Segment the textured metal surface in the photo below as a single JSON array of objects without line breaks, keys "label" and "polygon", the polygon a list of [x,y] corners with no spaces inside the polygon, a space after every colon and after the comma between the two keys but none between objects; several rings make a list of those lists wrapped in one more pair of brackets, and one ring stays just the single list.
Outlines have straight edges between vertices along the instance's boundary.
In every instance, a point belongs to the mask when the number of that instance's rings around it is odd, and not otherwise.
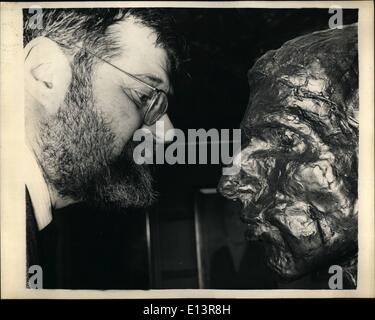
[{"label": "textured metal surface", "polygon": [[[320,31],[288,41],[280,49],[268,52],[258,60],[248,73],[250,96],[247,110],[241,124],[243,144],[241,154],[241,171],[235,176],[223,176],[219,185],[219,191],[228,198],[242,201],[243,207],[242,220],[249,225],[249,239],[262,240],[265,244],[269,264],[283,279],[294,280],[323,266],[350,260],[356,255],[357,248],[358,112],[358,78],[357,25],[351,25],[341,29]],[[356,279],[356,270],[351,266],[350,277]]]}]

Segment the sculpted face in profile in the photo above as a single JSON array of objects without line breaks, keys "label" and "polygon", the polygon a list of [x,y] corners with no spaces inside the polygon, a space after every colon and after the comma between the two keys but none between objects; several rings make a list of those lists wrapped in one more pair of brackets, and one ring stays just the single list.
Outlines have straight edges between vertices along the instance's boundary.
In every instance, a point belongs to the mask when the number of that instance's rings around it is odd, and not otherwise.
[{"label": "sculpted face in profile", "polygon": [[[351,25],[339,30],[327,30],[306,35],[287,42],[280,49],[268,52],[258,60],[248,73],[250,92],[248,107],[241,125],[242,133],[241,155],[237,164],[242,169],[235,175],[222,177],[218,189],[225,197],[243,202],[242,220],[248,225],[250,240],[261,240],[265,247],[269,265],[282,279],[293,280],[322,268],[326,270],[333,264],[342,265],[344,273],[354,286],[356,281],[357,226],[358,136],[358,80],[357,25]],[[345,269],[348,264],[354,267]]]}]

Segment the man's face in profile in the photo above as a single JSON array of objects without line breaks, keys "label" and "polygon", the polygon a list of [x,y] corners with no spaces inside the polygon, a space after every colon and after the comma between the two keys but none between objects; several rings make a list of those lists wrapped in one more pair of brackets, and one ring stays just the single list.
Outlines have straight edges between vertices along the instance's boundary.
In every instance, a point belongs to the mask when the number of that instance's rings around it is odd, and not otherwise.
[{"label": "man's face in profile", "polygon": [[[82,50],[81,56],[72,61],[72,80],[64,101],[56,114],[49,117],[42,127],[40,140],[41,150],[41,162],[48,179],[62,196],[68,196],[78,200],[87,200],[119,206],[133,206],[140,207],[150,205],[154,198],[149,168],[134,164],[132,152],[134,145],[132,138],[134,131],[143,125],[142,113],[134,100],[134,94],[141,94],[142,90],[141,85],[112,66],[94,58]],[[156,36],[151,29],[129,18],[127,20],[114,24],[108,32],[116,35],[120,53],[111,60],[112,64],[136,76],[143,81],[168,93],[170,89],[168,74],[169,64],[166,52],[163,48],[156,46]],[[90,64],[84,61],[94,59],[94,63]],[[138,100],[143,96],[137,96]]]},{"label": "man's face in profile", "polygon": [[[297,40],[261,58],[249,74],[251,96],[246,114],[242,122],[243,142],[240,161],[241,169],[237,175],[223,176],[219,186],[220,192],[228,198],[239,200],[243,203],[242,220],[249,225],[249,239],[260,240],[264,243],[270,267],[284,279],[295,279],[324,265],[333,264],[356,253],[357,221],[357,170],[358,130],[355,115],[358,105],[357,95],[356,52],[345,52],[347,60],[339,59],[336,65],[327,66],[330,50],[329,33],[320,38],[321,45],[315,45],[311,52],[299,52],[300,58],[293,58],[293,49],[301,45]],[[354,38],[351,50],[356,51],[356,43],[355,30],[349,30],[348,38],[342,43],[332,43],[343,47]],[[308,48],[308,36],[301,42]],[[335,41],[343,41],[338,36]],[[322,59],[314,57],[318,53]],[[323,40],[327,40],[326,48]],[[297,59],[305,59],[303,63]]]}]

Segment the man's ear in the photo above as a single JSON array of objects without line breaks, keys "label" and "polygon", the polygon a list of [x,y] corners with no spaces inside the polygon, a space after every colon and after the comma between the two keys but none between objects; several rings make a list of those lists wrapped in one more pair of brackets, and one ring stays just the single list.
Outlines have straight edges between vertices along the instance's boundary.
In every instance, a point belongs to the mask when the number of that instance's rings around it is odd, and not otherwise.
[{"label": "man's ear", "polygon": [[25,90],[45,109],[44,111],[50,114],[55,113],[64,99],[70,84],[72,75],[69,61],[67,56],[57,43],[45,37],[38,37],[29,42],[24,49],[24,64]]}]

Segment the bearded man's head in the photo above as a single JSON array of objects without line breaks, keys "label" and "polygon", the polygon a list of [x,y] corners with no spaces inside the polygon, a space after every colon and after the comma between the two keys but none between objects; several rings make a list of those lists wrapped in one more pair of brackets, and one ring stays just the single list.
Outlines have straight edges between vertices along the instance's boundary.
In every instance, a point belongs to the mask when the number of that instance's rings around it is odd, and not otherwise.
[{"label": "bearded man's head", "polygon": [[[149,105],[150,87],[164,92],[166,98],[172,91],[171,79],[180,66],[179,53],[182,47],[179,38],[175,33],[173,19],[161,9],[60,9],[43,11],[42,29],[29,24],[25,19],[25,45],[27,53],[25,60],[26,89],[33,109],[41,110],[40,125],[36,139],[38,152],[37,157],[46,180],[60,196],[79,201],[83,200],[108,205],[142,207],[150,205],[154,199],[151,176],[148,167],[133,162],[133,134],[137,129],[145,127],[154,133],[156,125],[144,122],[144,114]],[[159,120],[164,122],[165,131],[172,126],[167,115],[163,113]]]}]

